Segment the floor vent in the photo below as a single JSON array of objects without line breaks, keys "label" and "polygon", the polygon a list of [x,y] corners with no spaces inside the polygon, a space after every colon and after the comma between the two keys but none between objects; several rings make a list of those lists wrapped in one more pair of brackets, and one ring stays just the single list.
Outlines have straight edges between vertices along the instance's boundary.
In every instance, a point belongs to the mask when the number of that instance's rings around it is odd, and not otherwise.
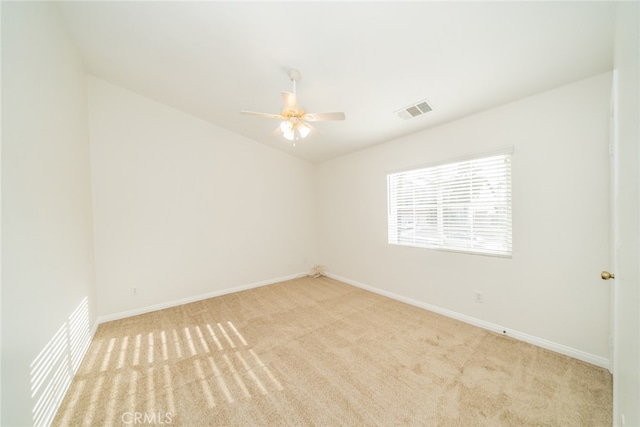
[{"label": "floor vent", "polygon": [[419,116],[428,112],[432,111],[432,108],[425,99],[409,106],[403,108],[395,112],[396,115],[401,118],[406,120],[415,117]]}]

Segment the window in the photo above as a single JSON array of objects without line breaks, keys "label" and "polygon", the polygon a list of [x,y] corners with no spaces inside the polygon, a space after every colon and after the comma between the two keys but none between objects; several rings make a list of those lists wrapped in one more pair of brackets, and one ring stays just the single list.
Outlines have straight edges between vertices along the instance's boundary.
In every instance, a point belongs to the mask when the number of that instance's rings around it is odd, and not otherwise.
[{"label": "window", "polygon": [[389,243],[393,244],[510,257],[512,249],[511,181],[511,152],[484,156],[451,163],[390,174],[387,176],[388,186],[388,221]]}]

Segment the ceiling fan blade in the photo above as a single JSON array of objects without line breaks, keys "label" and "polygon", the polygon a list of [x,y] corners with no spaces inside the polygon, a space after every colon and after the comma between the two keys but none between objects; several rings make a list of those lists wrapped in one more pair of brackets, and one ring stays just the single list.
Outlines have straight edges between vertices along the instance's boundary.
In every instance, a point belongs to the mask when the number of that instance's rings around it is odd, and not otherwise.
[{"label": "ceiling fan blade", "polygon": [[297,97],[296,94],[290,92],[282,91],[282,96],[285,106],[285,110],[297,111],[298,109]]},{"label": "ceiling fan blade", "polygon": [[345,114],[342,112],[332,112],[330,113],[309,113],[304,116],[304,120],[311,121],[326,121],[345,120]]},{"label": "ceiling fan blade", "polygon": [[282,120],[286,120],[284,117],[278,114],[263,113],[259,112],[245,111],[241,111],[240,113],[245,115],[249,115],[266,118],[277,119]]}]

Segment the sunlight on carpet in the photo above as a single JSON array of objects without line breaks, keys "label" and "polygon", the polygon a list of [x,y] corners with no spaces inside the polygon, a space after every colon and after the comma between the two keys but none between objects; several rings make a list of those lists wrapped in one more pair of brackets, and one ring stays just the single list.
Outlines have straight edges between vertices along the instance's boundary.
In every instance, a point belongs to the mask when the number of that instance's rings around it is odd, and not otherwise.
[{"label": "sunlight on carpet", "polygon": [[[112,425],[135,423],[137,416],[143,424],[165,424],[177,414],[174,385],[175,377],[171,363],[188,358],[208,408],[215,408],[221,401],[215,396],[221,394],[230,405],[241,399],[250,399],[254,394],[267,395],[270,389],[283,390],[282,385],[251,347],[231,321],[187,326],[180,329],[163,330],[106,339],[97,336],[86,358],[86,362],[65,402],[65,408],[59,412],[55,423],[61,425],[71,425],[79,421],[85,425],[101,424]],[[106,417],[97,421],[96,416],[104,404]],[[126,402],[127,410],[119,412],[118,407],[122,400]],[[99,365],[98,375],[85,375],[94,371],[95,364]],[[84,416],[78,419],[78,408],[82,408]],[[88,400],[83,390],[89,389]],[[183,346],[189,351],[184,355]],[[168,342],[167,335],[173,338]],[[206,337],[202,330],[208,331]]]}]

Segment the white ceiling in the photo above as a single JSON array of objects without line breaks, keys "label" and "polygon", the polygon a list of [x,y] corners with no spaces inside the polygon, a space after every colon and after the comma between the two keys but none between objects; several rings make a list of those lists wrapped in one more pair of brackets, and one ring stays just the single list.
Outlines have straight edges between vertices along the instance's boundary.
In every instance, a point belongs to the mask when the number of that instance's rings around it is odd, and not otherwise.
[{"label": "white ceiling", "polygon": [[[477,2],[61,2],[60,9],[70,34],[78,48],[88,73],[247,137],[317,163],[520,98],[612,69],[615,2]],[[286,73],[292,67],[303,72],[297,89],[300,104],[311,112],[345,111],[345,122],[322,122],[314,125],[320,131],[294,146],[281,136],[272,134],[279,122],[238,114],[241,109],[278,113],[282,106],[280,91],[293,89]],[[435,109],[428,114],[406,121],[397,117],[393,111],[426,98]]]}]

